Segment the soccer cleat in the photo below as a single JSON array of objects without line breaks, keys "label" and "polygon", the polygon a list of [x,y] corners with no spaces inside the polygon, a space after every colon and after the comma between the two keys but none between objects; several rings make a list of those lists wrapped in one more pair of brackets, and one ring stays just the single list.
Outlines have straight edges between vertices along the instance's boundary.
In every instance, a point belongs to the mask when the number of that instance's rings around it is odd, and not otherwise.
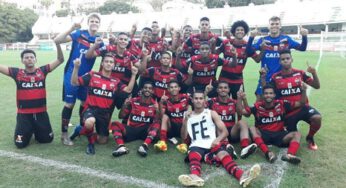
[{"label": "soccer cleat", "polygon": [[61,136],[61,140],[64,145],[71,146],[75,144],[70,140],[70,138],[68,136],[67,132],[63,132]]},{"label": "soccer cleat", "polygon": [[260,174],[261,170],[261,168],[259,164],[257,164],[253,165],[250,169],[250,170],[245,171],[242,175],[239,182],[242,187],[244,187],[248,186],[251,182],[253,180]]},{"label": "soccer cleat", "polygon": [[187,144],[183,143],[176,146],[176,147],[178,151],[184,154],[187,153],[188,147],[187,149]]},{"label": "soccer cleat", "polygon": [[286,154],[282,156],[281,160],[288,162],[292,164],[299,164],[301,161],[302,160],[298,157],[294,155],[290,154]]},{"label": "soccer cleat", "polygon": [[306,140],[308,144],[308,149],[315,151],[319,148],[318,147],[314,141],[314,138],[312,137],[308,137],[307,135]]},{"label": "soccer cleat", "polygon": [[162,140],[158,141],[155,145],[154,143],[154,148],[159,151],[163,151],[163,152],[167,151],[167,145],[165,141]]},{"label": "soccer cleat", "polygon": [[257,146],[254,142],[253,144],[251,144],[241,150],[240,158],[244,159],[247,158],[247,157],[255,152],[257,148]]},{"label": "soccer cleat", "polygon": [[94,144],[90,144],[90,142],[87,146],[86,150],[86,154],[89,155],[94,155],[95,153],[95,149]]},{"label": "soccer cleat", "polygon": [[82,128],[82,126],[80,125],[76,125],[76,128],[75,126],[73,133],[69,136],[71,137],[69,137],[72,142],[77,136],[80,136],[80,132]]},{"label": "soccer cleat", "polygon": [[146,157],[147,156],[148,146],[145,144],[143,144],[138,148],[137,153],[143,157]]},{"label": "soccer cleat", "polygon": [[182,185],[187,186],[191,186],[202,187],[204,184],[204,180],[200,177],[194,174],[190,174],[186,175],[180,175],[178,178],[179,181]]},{"label": "soccer cleat", "polygon": [[174,137],[168,139],[173,145],[177,145],[178,144],[178,140]]},{"label": "soccer cleat", "polygon": [[227,144],[226,149],[226,151],[230,154],[233,159],[234,160],[238,159],[238,158],[237,154],[234,148],[231,144]]},{"label": "soccer cleat", "polygon": [[126,145],[120,145],[114,149],[112,153],[112,154],[114,157],[118,157],[129,153],[128,147],[127,149],[125,146]]},{"label": "soccer cleat", "polygon": [[271,151],[268,151],[265,155],[266,159],[271,163],[274,163],[275,162],[277,158],[275,154]]}]

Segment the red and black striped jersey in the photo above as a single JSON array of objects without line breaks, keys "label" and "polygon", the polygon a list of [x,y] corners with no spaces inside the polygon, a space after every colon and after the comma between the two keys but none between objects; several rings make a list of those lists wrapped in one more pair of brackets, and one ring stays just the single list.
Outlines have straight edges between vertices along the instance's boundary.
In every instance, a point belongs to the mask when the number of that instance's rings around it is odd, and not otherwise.
[{"label": "red and black striped jersey", "polygon": [[[302,70],[294,69],[292,67],[292,71],[288,74],[286,74],[281,71],[274,74],[271,79],[271,83],[275,86],[276,90],[277,98],[281,100],[296,101],[300,101],[300,100],[302,96],[302,92],[301,87],[302,81],[309,84],[313,81],[313,78],[306,74],[306,72]],[[298,108],[289,113],[289,115],[293,114],[299,111],[300,108]]]},{"label": "red and black striped jersey", "polygon": [[218,97],[214,97],[216,98],[212,98],[207,101],[208,108],[217,112],[220,116],[222,121],[225,123],[226,127],[231,127],[235,125],[236,119],[236,101],[230,98],[228,99],[226,103],[220,101]]},{"label": "red and black striped jersey", "polygon": [[158,37],[157,41],[153,42],[150,42],[148,46],[149,50],[151,53],[151,61],[148,62],[148,68],[153,67],[160,67],[161,65],[160,61],[161,57],[161,53],[165,51],[166,51],[167,47],[167,42],[163,39],[159,37]]},{"label": "red and black striped jersey", "polygon": [[[220,81],[224,81],[230,84],[242,84],[243,82],[243,71],[245,67],[247,61],[246,48],[247,42],[244,40],[237,42],[236,43],[234,39],[229,40],[227,39],[222,42],[222,43],[221,47],[219,49],[220,53],[223,53],[225,59],[231,62],[233,60],[234,56],[232,52],[232,48],[236,48],[237,58],[237,63],[235,67],[232,67],[225,65],[222,68],[219,79]],[[257,56],[256,52],[255,54],[254,52],[253,58]]]},{"label": "red and black striped jersey", "polygon": [[9,75],[15,80],[17,88],[17,93],[16,91],[17,99],[17,113],[25,114],[34,113],[39,113],[47,111],[46,102],[46,92],[45,83],[46,75],[51,71],[49,64],[35,69],[35,71],[31,73],[26,72],[25,69],[9,67]]},{"label": "red and black striped jersey", "polygon": [[127,120],[127,125],[133,127],[139,127],[147,125],[151,125],[157,121],[157,113],[159,113],[157,110],[157,103],[153,98],[149,104],[145,103],[141,103],[141,97],[131,98],[129,109],[126,109],[125,113],[129,115],[128,122]]},{"label": "red and black striped jersey", "polygon": [[188,59],[186,63],[187,67],[191,64],[191,68],[194,70],[192,79],[194,84],[206,85],[209,84],[210,80],[216,81],[216,74],[218,66],[227,65],[229,64],[229,61],[225,60],[221,58],[216,54],[210,54],[209,57],[209,61],[207,62],[203,62],[201,61],[202,57],[201,55],[197,55],[193,56],[189,59]]},{"label": "red and black striped jersey", "polygon": [[209,39],[215,38],[216,49],[220,47],[222,43],[222,39],[217,36],[216,34],[209,32],[207,39],[201,39],[201,34],[193,34],[184,42],[183,47],[183,51],[187,53],[190,52],[192,56],[200,54],[199,50],[201,42],[208,42],[211,40]]},{"label": "red and black striped jersey", "polygon": [[96,107],[101,109],[110,110],[111,107],[113,103],[116,93],[122,91],[126,86],[118,79],[114,78],[110,78],[103,76],[99,73],[91,71],[78,79],[80,85],[88,87],[87,96],[87,98],[85,104],[85,108],[90,107]]},{"label": "red and black striped jersey", "polygon": [[[117,51],[117,47],[114,45],[108,45],[103,47],[96,50],[96,52],[99,56],[103,56],[107,53],[112,53],[114,57],[114,63],[115,65],[112,71],[111,78],[115,78],[120,79],[123,83],[128,84],[131,78],[132,73],[131,72],[131,62],[134,64],[138,62],[139,60],[132,54],[128,51],[126,50],[123,55],[123,56],[118,55]],[[100,70],[101,71],[102,69],[102,65],[101,63]]]},{"label": "red and black striped jersey", "polygon": [[287,101],[281,100],[274,100],[274,107],[269,109],[264,108],[265,102],[263,101],[256,102],[253,107],[246,109],[249,113],[251,111],[255,118],[255,125],[258,129],[268,131],[274,132],[278,132],[284,130],[284,119],[287,112],[291,110],[294,106],[294,102]]},{"label": "red and black striped jersey", "polygon": [[165,112],[165,114],[169,117],[171,122],[177,124],[182,124],[183,120],[184,113],[188,110],[188,108],[191,103],[190,96],[187,94],[179,94],[179,100],[175,101],[174,101],[170,98],[163,104],[163,108]]},{"label": "red and black striped jersey", "polygon": [[[131,39],[128,46],[127,47],[128,51],[132,54],[138,59],[140,59],[142,56],[142,47],[144,47],[140,45],[140,41],[139,40]],[[150,52],[149,45],[146,44],[144,45],[146,49]]]},{"label": "red and black striped jersey", "polygon": [[171,80],[176,80],[180,83],[181,83],[186,80],[186,78],[181,72],[176,69],[172,68],[169,69],[169,72],[166,72],[162,71],[161,67],[152,67],[147,69],[146,70],[145,75],[149,77],[153,83],[154,85],[154,93],[155,97],[160,98],[161,98],[164,92],[165,91],[166,91],[166,95],[168,95],[168,90],[167,92],[168,84]]}]

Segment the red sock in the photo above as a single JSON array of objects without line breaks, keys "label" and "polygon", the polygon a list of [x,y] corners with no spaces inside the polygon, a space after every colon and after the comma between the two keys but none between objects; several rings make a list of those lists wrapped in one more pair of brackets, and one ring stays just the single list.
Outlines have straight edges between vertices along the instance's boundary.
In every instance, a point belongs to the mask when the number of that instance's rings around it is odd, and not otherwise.
[{"label": "red sock", "polygon": [[258,147],[260,148],[263,153],[267,153],[269,150],[265,143],[264,142],[261,137],[255,137],[254,140]]},{"label": "red sock", "polygon": [[161,129],[160,134],[160,140],[167,142],[167,130],[165,130]]},{"label": "red sock", "polygon": [[247,138],[243,138],[242,140],[241,138],[240,144],[242,148],[244,148],[248,146],[249,144],[249,139]]},{"label": "red sock", "polygon": [[232,175],[239,181],[243,173],[243,170],[239,168],[235,162],[236,161],[233,161],[230,155],[226,155],[223,159],[221,159],[222,164],[224,168],[225,168],[228,173]]},{"label": "red sock", "polygon": [[300,143],[296,141],[291,141],[289,145],[287,153],[289,154],[296,155],[297,152],[300,146]]},{"label": "red sock", "polygon": [[123,133],[125,130],[125,129],[124,125],[119,122],[115,121],[116,122],[112,122],[109,127],[111,127],[109,128],[113,131],[113,135],[114,141],[115,141],[117,145],[123,145],[124,143],[123,137]]},{"label": "red sock", "polygon": [[202,158],[200,154],[196,152],[190,152],[188,155],[190,163],[189,162],[190,168],[190,173],[193,174],[200,176],[201,174],[201,160]]},{"label": "red sock", "polygon": [[308,132],[308,137],[313,137],[320,128],[321,126],[321,124],[311,123],[310,125],[309,134]]}]

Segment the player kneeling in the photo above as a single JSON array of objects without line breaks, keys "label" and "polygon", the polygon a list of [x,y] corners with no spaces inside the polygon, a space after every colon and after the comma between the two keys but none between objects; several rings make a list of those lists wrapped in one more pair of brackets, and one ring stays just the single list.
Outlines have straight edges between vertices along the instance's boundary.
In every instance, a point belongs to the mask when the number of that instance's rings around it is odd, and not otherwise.
[{"label": "player kneeling", "polygon": [[[227,130],[219,115],[215,111],[204,108],[205,102],[205,96],[203,92],[197,91],[193,94],[192,102],[194,107],[193,111],[187,113],[184,119],[182,130],[182,136],[185,138],[190,137],[191,141],[188,156],[190,168],[190,174],[180,175],[178,179],[184,186],[204,186],[204,180],[200,177],[201,173],[201,162],[205,155],[209,155],[210,152],[217,157],[221,162],[221,163],[228,173],[234,176],[239,182],[241,186],[245,187],[260,174],[261,168],[258,164],[253,165],[248,171],[244,171],[237,166],[228,152],[225,151],[225,146],[221,143],[228,135]],[[218,136],[215,134],[218,130]]]},{"label": "player kneeling", "polygon": [[[172,80],[168,85],[168,90],[169,94],[168,96],[164,94],[161,99],[160,104],[161,111],[162,115],[162,119],[160,135],[160,140],[154,146],[156,150],[163,151],[167,151],[167,140],[169,139],[175,146],[178,142],[176,137],[181,137],[181,128],[183,121],[183,114],[189,109],[190,97],[188,94],[180,94],[180,87],[178,81]],[[183,143],[178,145],[177,144],[177,148],[180,152],[185,153],[187,152],[187,145]]]}]

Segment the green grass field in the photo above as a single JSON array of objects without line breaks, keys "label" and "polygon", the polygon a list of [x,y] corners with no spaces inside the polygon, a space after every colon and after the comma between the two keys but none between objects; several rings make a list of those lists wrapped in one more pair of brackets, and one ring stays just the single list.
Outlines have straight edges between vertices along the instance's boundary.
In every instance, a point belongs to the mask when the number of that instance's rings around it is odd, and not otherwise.
[{"label": "green grass field", "polygon": [[[16,149],[13,139],[16,115],[15,82],[10,78],[0,74],[0,97],[1,101],[0,126],[0,187],[83,187],[87,186],[94,187],[143,187],[144,185],[135,183],[130,178],[126,181],[93,176],[64,169],[43,165],[28,159],[20,159],[4,155],[5,152],[11,152],[53,160],[86,167],[106,173],[133,177],[157,183],[157,187],[166,185],[173,186],[180,186],[177,177],[181,174],[188,174],[188,165],[183,162],[184,155],[179,153],[171,144],[167,153],[157,153],[151,146],[148,157],[142,158],[137,155],[136,151],[141,142],[137,141],[128,144],[130,151],[128,155],[117,158],[112,157],[111,153],[115,145],[114,141],[110,137],[110,142],[105,145],[96,145],[96,156],[86,156],[85,149],[87,142],[85,138],[76,139],[75,145],[71,147],[63,146],[60,142],[60,121],[63,104],[61,100],[63,65],[47,76],[48,109],[55,136],[53,143],[49,144],[39,144],[34,141],[25,149]],[[312,152],[307,149],[305,139],[303,139],[298,155],[302,157],[303,161],[299,166],[287,165],[283,168],[285,170],[279,187],[345,187],[346,160],[344,146],[344,139],[346,116],[346,105],[343,99],[345,99],[346,88],[344,83],[345,79],[346,66],[345,59],[341,59],[337,53],[324,53],[318,72],[321,83],[321,89],[312,91],[309,98],[311,104],[320,111],[323,117],[322,127],[315,139],[319,147],[318,151]],[[262,175],[249,187],[264,187],[277,179],[277,166],[282,167],[280,159],[273,165],[268,164],[259,149],[255,154],[244,160],[238,159],[236,163],[248,169],[251,164],[260,163],[263,167]],[[203,176],[206,180],[205,187],[239,187],[238,182],[224,171],[222,167],[217,168],[203,164],[202,169]],[[245,87],[250,105],[254,101],[254,92],[257,82],[259,65],[249,61],[245,70]],[[317,62],[319,54],[315,52],[298,52],[293,55],[295,68],[306,69],[305,61],[309,61],[314,66]],[[18,51],[10,52],[0,51],[0,64],[17,67],[21,65]],[[38,66],[49,62],[55,58],[55,52],[38,52]],[[300,123],[300,130],[305,137],[308,127],[305,123]],[[72,118],[72,124],[78,124],[77,107]],[[274,152],[279,152],[279,148],[273,148]],[[98,59],[95,68],[99,66]],[[69,57],[65,53],[65,60]],[[248,122],[253,122],[251,117]],[[70,128],[69,133],[74,129]]]}]

